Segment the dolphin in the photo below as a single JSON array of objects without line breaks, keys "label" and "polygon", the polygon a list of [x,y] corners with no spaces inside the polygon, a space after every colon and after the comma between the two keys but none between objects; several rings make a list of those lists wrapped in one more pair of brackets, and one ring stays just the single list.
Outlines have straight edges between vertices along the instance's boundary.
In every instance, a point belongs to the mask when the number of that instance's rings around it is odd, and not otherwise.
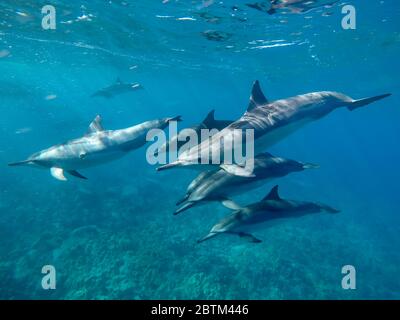
[{"label": "dolphin", "polygon": [[260,87],[259,81],[254,81],[248,107],[243,116],[221,131],[198,145],[182,152],[175,161],[157,168],[157,170],[163,170],[175,167],[210,165],[210,163],[204,163],[203,159],[210,154],[219,156],[221,168],[235,175],[250,176],[254,174],[242,163],[223,163],[224,154],[228,152],[233,153],[235,144],[231,141],[242,141],[242,149],[246,142],[246,132],[248,128],[254,132],[254,154],[260,153],[307,124],[320,119],[337,109],[345,107],[351,111],[387,97],[392,94],[386,94],[360,99],[354,99],[341,93],[329,91],[313,92],[271,102],[264,95]]},{"label": "dolphin", "polygon": [[66,172],[73,176],[83,179],[87,179],[77,171],[77,170],[105,163],[122,157],[129,152],[146,144],[146,135],[149,130],[154,129],[164,129],[172,121],[181,121],[180,116],[173,118],[167,118],[147,121],[140,124],[123,129],[117,130],[104,130],[101,117],[97,115],[90,125],[87,134],[82,137],[60,144],[51,147],[33,154],[26,160],[9,164],[9,166],[32,166],[42,168],[49,168],[53,177],[59,180],[67,180],[64,174]]},{"label": "dolphin", "polygon": [[278,186],[274,186],[271,190],[261,201],[244,207],[239,207],[230,215],[221,220],[220,222],[213,226],[209,233],[198,241],[198,243],[202,242],[223,233],[238,235],[247,239],[252,242],[258,243],[262,241],[252,235],[249,231],[257,226],[270,221],[293,218],[298,218],[310,214],[325,212],[333,214],[339,212],[339,210],[318,202],[311,202],[291,200],[282,199],[279,195],[278,190]]},{"label": "dolphin", "polygon": [[249,7],[270,14],[275,14],[279,10],[289,9],[293,13],[305,13],[311,10],[322,7],[332,7],[336,3],[341,0],[331,0],[327,1],[315,0],[270,0],[269,3],[265,2],[260,2],[245,4]]},{"label": "dolphin", "polygon": [[118,77],[116,81],[114,84],[113,84],[98,91],[94,93],[91,97],[98,97],[111,98],[118,95],[125,93],[131,92],[143,88],[141,84],[137,83],[123,83]]},{"label": "dolphin", "polygon": [[194,206],[206,203],[212,201],[220,201],[222,204],[231,209],[237,207],[237,204],[230,199],[230,197],[250,190],[256,188],[273,179],[285,176],[293,172],[297,172],[312,168],[317,168],[320,166],[309,163],[304,163],[293,160],[276,157],[268,153],[263,153],[255,156],[254,170],[255,176],[251,177],[244,177],[231,174],[222,169],[211,171],[202,172],[197,178],[192,181],[188,188],[185,196],[182,200],[178,201],[177,205],[183,204],[180,208],[175,211],[175,215],[180,213]]},{"label": "dolphin", "polygon": [[178,134],[174,136],[168,141],[161,146],[157,151],[156,155],[160,153],[164,153],[168,151],[170,145],[174,145],[178,150],[186,143],[185,139],[188,137],[185,134],[186,129],[190,129],[194,131],[198,136],[201,136],[201,130],[206,129],[213,130],[211,129],[222,130],[233,122],[233,120],[215,120],[215,110],[211,110],[204,119],[201,123],[185,129],[181,130]]}]

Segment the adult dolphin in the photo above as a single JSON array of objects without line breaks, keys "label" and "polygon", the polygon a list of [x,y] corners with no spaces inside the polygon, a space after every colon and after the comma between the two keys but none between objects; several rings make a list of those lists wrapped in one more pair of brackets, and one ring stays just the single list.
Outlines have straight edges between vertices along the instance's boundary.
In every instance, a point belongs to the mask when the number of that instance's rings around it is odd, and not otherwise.
[{"label": "adult dolphin", "polygon": [[113,84],[109,86],[99,90],[94,93],[91,97],[97,97],[112,98],[118,95],[138,90],[143,88],[141,84],[137,83],[124,83],[119,79],[121,78],[117,78],[116,82]]},{"label": "adult dolphin", "polygon": [[242,117],[212,137],[181,153],[176,161],[159,167],[158,170],[163,170],[175,167],[209,165],[213,163],[205,163],[204,159],[209,159],[210,154],[218,156],[223,169],[234,175],[249,176],[253,174],[244,163],[224,163],[224,154],[234,154],[235,141],[242,141],[242,148],[246,143],[246,131],[250,128],[254,133],[254,154],[260,153],[308,123],[318,120],[339,108],[345,107],[351,111],[387,97],[392,94],[386,94],[360,99],[354,99],[341,93],[329,91],[313,92],[271,102],[265,97],[259,85],[259,81],[254,82],[247,110]]},{"label": "adult dolphin", "polygon": [[316,202],[309,202],[283,199],[279,196],[278,189],[276,185],[261,201],[245,207],[239,207],[229,216],[224,218],[220,222],[213,226],[210,232],[197,242],[202,242],[223,233],[239,235],[246,238],[252,242],[262,242],[249,232],[257,226],[264,223],[275,220],[298,218],[303,216],[322,212],[335,213],[340,211],[324,204]]},{"label": "adult dolphin", "polygon": [[77,170],[105,163],[122,157],[129,152],[146,144],[146,135],[150,129],[164,129],[172,121],[181,121],[180,116],[173,118],[167,118],[143,122],[143,123],[123,129],[117,130],[104,130],[99,114],[91,123],[87,134],[80,138],[69,141],[65,143],[59,144],[38,152],[32,155],[26,160],[9,164],[9,166],[32,166],[42,168],[49,168],[53,177],[59,180],[67,180],[64,174],[66,172],[78,178],[87,179],[77,171]]},{"label": "adult dolphin", "polygon": [[176,204],[182,206],[176,210],[174,214],[178,214],[192,207],[212,201],[218,201],[229,208],[235,208],[237,205],[231,200],[231,196],[243,193],[253,189],[257,188],[267,182],[277,178],[283,177],[293,172],[298,172],[312,168],[317,168],[320,166],[309,163],[304,163],[289,159],[274,156],[268,153],[263,153],[255,156],[254,171],[254,177],[243,177],[231,174],[222,169],[211,171],[201,172],[198,177],[192,181],[187,190],[185,197]]}]

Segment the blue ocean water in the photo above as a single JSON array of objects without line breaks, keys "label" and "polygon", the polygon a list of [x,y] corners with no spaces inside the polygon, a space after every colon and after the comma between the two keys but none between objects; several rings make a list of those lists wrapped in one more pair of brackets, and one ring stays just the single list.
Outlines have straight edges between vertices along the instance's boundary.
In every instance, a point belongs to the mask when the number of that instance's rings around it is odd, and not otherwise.
[{"label": "blue ocean water", "polygon": [[[108,1],[30,1],[2,0],[0,4],[0,165],[0,299],[388,299],[400,299],[399,267],[400,263],[400,209],[398,191],[400,152],[399,99],[400,7],[397,0],[340,1],[330,8],[322,7],[301,14],[281,11],[271,15],[246,6],[249,1],[132,1],[128,0]],[[315,215],[288,221],[256,232],[261,244],[249,243],[237,237],[222,236],[201,244],[195,244],[228,210],[216,202],[197,207],[179,216],[171,215],[197,171],[175,170],[159,172],[145,161],[146,148],[142,148],[117,161],[82,171],[88,181],[71,178],[66,182],[54,180],[47,170],[7,167],[7,163],[22,160],[34,152],[82,135],[96,115],[101,114],[106,129],[119,129],[151,119],[183,115],[182,127],[198,123],[214,107],[218,119],[238,119],[247,107],[251,85],[257,78],[270,100],[321,90],[337,91],[359,98],[391,92],[391,97],[355,111],[339,110],[293,134],[269,150],[274,155],[320,164],[321,168],[292,174],[277,181],[284,198],[323,202],[341,209],[338,215]],[[109,99],[91,98],[94,92],[115,82],[117,77],[126,82],[140,82],[145,89]],[[346,2],[357,9],[357,29],[343,30],[341,8]],[[52,4],[57,10],[56,30],[42,30],[41,7]],[[57,289],[43,291],[41,268],[51,264],[57,269]],[[357,290],[342,290],[343,265],[353,265],[357,271]],[[238,202],[246,204],[260,200],[274,184],[269,183],[239,197]],[[206,34],[220,35],[209,40]]]}]

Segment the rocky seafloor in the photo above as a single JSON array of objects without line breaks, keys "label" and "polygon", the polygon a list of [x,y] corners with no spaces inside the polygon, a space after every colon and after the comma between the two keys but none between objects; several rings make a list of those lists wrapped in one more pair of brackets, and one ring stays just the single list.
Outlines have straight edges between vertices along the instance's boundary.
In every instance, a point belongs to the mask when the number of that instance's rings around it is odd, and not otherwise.
[{"label": "rocky seafloor", "polygon": [[[250,243],[233,236],[222,236],[200,244],[195,243],[219,218],[230,212],[219,204],[209,204],[188,211],[179,216],[172,216],[176,200],[182,195],[187,178],[174,178],[174,184],[161,184],[152,171],[149,178],[130,182],[93,180],[85,184],[78,180],[63,184],[49,178],[32,189],[32,182],[29,177],[16,183],[2,185],[0,228],[1,237],[0,254],[0,299],[226,299],[352,299],[399,298],[398,266],[400,261],[396,246],[396,236],[385,231],[385,224],[376,223],[374,233],[370,233],[370,222],[357,220],[361,213],[375,208],[347,206],[340,214],[312,216],[277,224],[256,233],[263,242],[259,244]],[[357,290],[343,290],[341,286],[341,266],[353,264],[357,270]],[[55,265],[57,275],[57,290],[43,290],[41,286],[41,267],[47,264]],[[269,189],[269,185],[256,192],[260,196]],[[254,195],[249,195],[241,201],[254,201]],[[171,180],[172,174],[162,177]],[[393,243],[387,240],[393,235]],[[281,193],[287,193],[283,187]]]}]

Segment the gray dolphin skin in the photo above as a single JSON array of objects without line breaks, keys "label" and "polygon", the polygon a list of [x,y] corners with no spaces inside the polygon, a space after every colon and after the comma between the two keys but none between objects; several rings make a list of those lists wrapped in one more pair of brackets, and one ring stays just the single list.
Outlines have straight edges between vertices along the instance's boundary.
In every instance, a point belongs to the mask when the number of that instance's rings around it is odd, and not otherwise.
[{"label": "gray dolphin skin", "polygon": [[[243,146],[241,150],[245,150],[246,136],[246,130],[251,129],[254,133],[254,155],[262,152],[273,145],[307,124],[320,119],[324,117],[333,111],[340,108],[346,108],[351,111],[387,97],[392,94],[386,94],[357,100],[341,93],[329,91],[314,92],[278,100],[271,102],[264,95],[257,80],[253,85],[249,104],[247,110],[242,117],[209,139],[202,141],[199,145],[189,149],[181,153],[176,161],[169,163],[158,168],[159,171],[176,167],[205,165],[199,160],[210,154],[217,155],[222,163],[221,168],[233,174],[238,175],[249,176],[253,173],[247,171],[241,163],[223,164],[223,157],[225,152],[229,152],[234,153],[233,147],[234,143],[227,143],[221,144],[221,140],[228,139],[231,141],[242,141]],[[224,150],[230,146],[232,150]],[[202,150],[200,154],[198,150]]]},{"label": "gray dolphin skin", "polygon": [[185,129],[192,129],[199,137],[201,134],[201,130],[204,129],[212,130],[213,129],[222,130],[233,122],[233,120],[215,120],[215,110],[211,110],[200,124],[181,130],[177,135],[173,136],[170,140],[165,143],[158,149],[156,154],[164,153],[169,151],[169,146],[173,145],[179,150],[186,142],[187,137],[185,134]]},{"label": "gray dolphin skin", "polygon": [[77,171],[77,170],[105,163],[122,157],[130,151],[137,149],[146,144],[146,135],[149,130],[154,129],[165,129],[170,121],[181,121],[180,116],[173,118],[167,118],[143,122],[143,123],[123,129],[117,130],[104,130],[101,123],[101,117],[97,116],[90,125],[87,134],[80,138],[72,140],[62,144],[56,145],[36,153],[32,155],[26,160],[9,164],[9,166],[32,166],[40,168],[49,168],[53,177],[59,180],[67,180],[64,174],[66,172],[78,178],[87,179]]},{"label": "gray dolphin skin", "polygon": [[283,10],[287,9],[294,13],[305,13],[311,10],[322,7],[331,7],[340,0],[330,0],[326,1],[316,0],[271,0],[269,1],[260,2],[245,4],[249,7],[257,10],[263,12],[270,14],[275,14],[279,10]]},{"label": "gray dolphin skin", "polygon": [[320,166],[309,163],[304,163],[293,160],[275,157],[268,153],[263,153],[255,156],[254,170],[255,176],[251,177],[244,177],[233,175],[221,169],[220,170],[203,172],[195,179],[191,183],[188,188],[185,197],[176,204],[182,206],[173,213],[178,214],[192,207],[212,201],[219,201],[227,207],[233,209],[239,206],[232,201],[230,197],[259,187],[265,183],[274,179],[285,176],[293,172],[298,172],[312,168],[317,168]]},{"label": "gray dolphin skin", "polygon": [[113,84],[94,93],[91,97],[103,97],[108,99],[116,96],[122,94],[135,91],[143,88],[141,84],[137,83],[124,83],[118,78],[116,82]]},{"label": "gray dolphin skin", "polygon": [[303,216],[318,213],[325,212],[333,214],[340,211],[321,203],[281,199],[278,193],[278,186],[275,186],[261,201],[245,207],[239,208],[230,215],[221,220],[220,222],[213,226],[209,233],[204,237],[198,241],[199,243],[221,234],[233,234],[244,238],[252,242],[259,243],[261,241],[249,232],[257,226],[267,222],[275,220],[299,218]]}]

